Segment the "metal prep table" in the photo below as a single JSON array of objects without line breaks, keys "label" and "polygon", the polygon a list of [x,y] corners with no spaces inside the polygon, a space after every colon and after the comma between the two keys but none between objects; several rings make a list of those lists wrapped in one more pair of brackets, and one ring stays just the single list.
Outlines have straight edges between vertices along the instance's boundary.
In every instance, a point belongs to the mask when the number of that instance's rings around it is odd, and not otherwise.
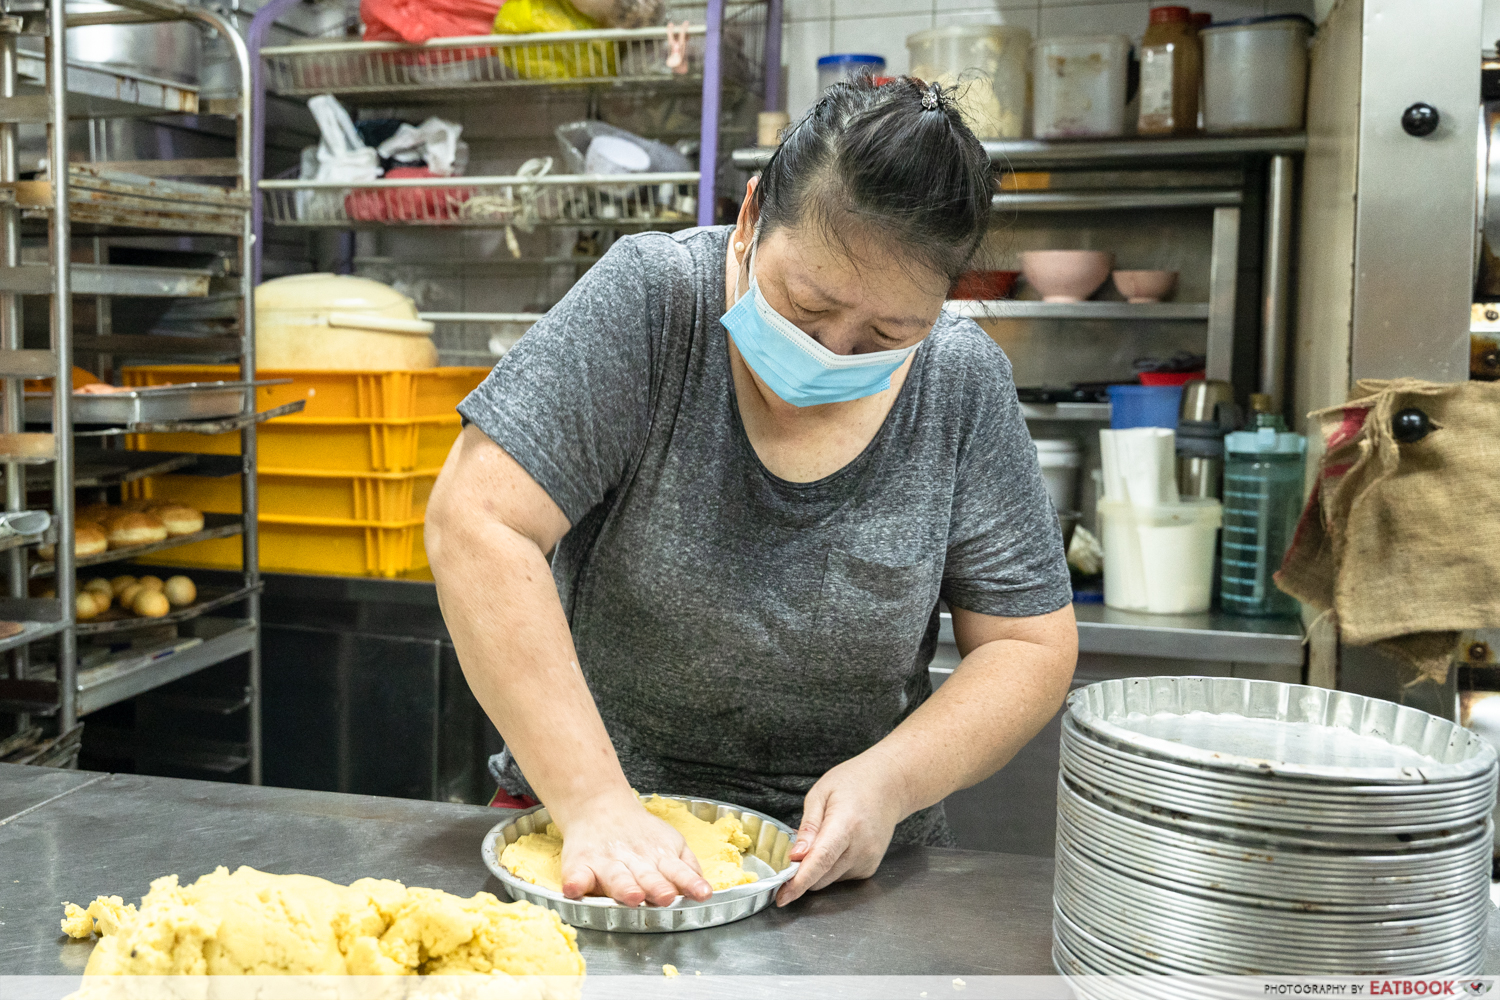
[{"label": "metal prep table", "polygon": [[[138,901],[153,878],[174,872],[188,880],[219,865],[248,865],[273,872],[315,874],[343,884],[372,875],[468,896],[482,890],[506,896],[480,859],[479,844],[499,814],[483,807],[128,775],[105,775],[0,764],[0,975],[76,975],[83,970],[92,944],[63,939],[58,928],[63,900],[84,903],[101,893]],[[783,910],[774,908],[722,928],[673,934],[631,935],[581,931],[578,938],[591,976],[650,975],[660,984],[664,962],[708,976],[914,975],[957,976],[1050,976],[1052,861],[1047,858],[942,849],[904,848],[893,851],[872,880],[833,886]]]}]

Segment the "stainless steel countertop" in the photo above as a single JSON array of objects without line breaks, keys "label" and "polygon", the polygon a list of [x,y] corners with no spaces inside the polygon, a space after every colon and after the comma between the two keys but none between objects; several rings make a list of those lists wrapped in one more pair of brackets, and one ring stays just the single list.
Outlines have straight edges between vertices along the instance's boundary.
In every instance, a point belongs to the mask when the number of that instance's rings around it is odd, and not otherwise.
[{"label": "stainless steel countertop", "polygon": [[[386,877],[467,896],[482,890],[506,896],[480,860],[479,844],[499,814],[483,807],[126,775],[103,776],[0,764],[0,871],[9,876],[0,883],[0,970],[9,975],[78,974],[93,945],[64,939],[58,931],[62,901],[86,902],[99,894],[117,894],[136,902],[158,876],[175,872],[187,880],[222,865],[311,874],[346,883],[365,876]],[[676,934],[616,935],[584,931],[578,937],[591,975],[649,974],[660,979],[663,962],[706,975],[1054,975],[1049,958],[1053,861],[1046,858],[927,848],[893,850],[872,880],[837,885],[783,909],[773,909],[725,927]]]}]

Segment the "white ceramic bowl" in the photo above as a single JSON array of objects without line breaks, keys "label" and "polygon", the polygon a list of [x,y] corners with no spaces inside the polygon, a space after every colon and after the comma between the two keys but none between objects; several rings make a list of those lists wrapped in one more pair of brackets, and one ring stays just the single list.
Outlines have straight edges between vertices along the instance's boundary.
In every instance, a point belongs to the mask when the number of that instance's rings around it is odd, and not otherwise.
[{"label": "white ceramic bowl", "polygon": [[1113,274],[1114,285],[1129,303],[1152,303],[1159,302],[1170,295],[1175,287],[1178,275],[1177,271],[1157,270],[1115,270]]},{"label": "white ceramic bowl", "polygon": [[1113,258],[1110,252],[1085,250],[1048,250],[1044,251],[1029,251],[1022,254],[1022,271],[1028,282],[1042,295],[1044,302],[1076,302],[1084,300],[1094,294],[1109,276]]}]

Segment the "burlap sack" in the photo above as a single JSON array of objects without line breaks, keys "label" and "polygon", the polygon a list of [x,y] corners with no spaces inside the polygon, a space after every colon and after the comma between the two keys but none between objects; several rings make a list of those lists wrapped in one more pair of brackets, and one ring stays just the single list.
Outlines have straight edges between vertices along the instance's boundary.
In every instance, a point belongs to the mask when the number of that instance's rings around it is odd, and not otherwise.
[{"label": "burlap sack", "polygon": [[[1276,581],[1283,591],[1337,618],[1343,642],[1379,645],[1412,665],[1419,676],[1443,681],[1459,630],[1500,627],[1500,383],[1441,384],[1407,379],[1360,381],[1347,404],[1311,413],[1326,443],[1318,479]],[[1402,444],[1392,435],[1393,417],[1411,407],[1427,414],[1431,430],[1421,440]]]}]

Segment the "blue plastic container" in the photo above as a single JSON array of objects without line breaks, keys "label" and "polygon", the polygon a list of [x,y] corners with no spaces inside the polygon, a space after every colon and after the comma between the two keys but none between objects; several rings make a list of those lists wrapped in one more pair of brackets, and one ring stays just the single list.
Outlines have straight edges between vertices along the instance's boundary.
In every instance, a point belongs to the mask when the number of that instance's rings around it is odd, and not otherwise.
[{"label": "blue plastic container", "polygon": [[865,75],[873,77],[885,75],[886,61],[882,56],[870,54],[844,53],[822,56],[817,61],[817,68],[820,94],[833,84]]},{"label": "blue plastic container", "polygon": [[1183,386],[1147,386],[1126,384],[1108,386],[1111,408],[1110,429],[1124,429],[1140,427],[1160,427],[1173,429],[1177,428]]}]

